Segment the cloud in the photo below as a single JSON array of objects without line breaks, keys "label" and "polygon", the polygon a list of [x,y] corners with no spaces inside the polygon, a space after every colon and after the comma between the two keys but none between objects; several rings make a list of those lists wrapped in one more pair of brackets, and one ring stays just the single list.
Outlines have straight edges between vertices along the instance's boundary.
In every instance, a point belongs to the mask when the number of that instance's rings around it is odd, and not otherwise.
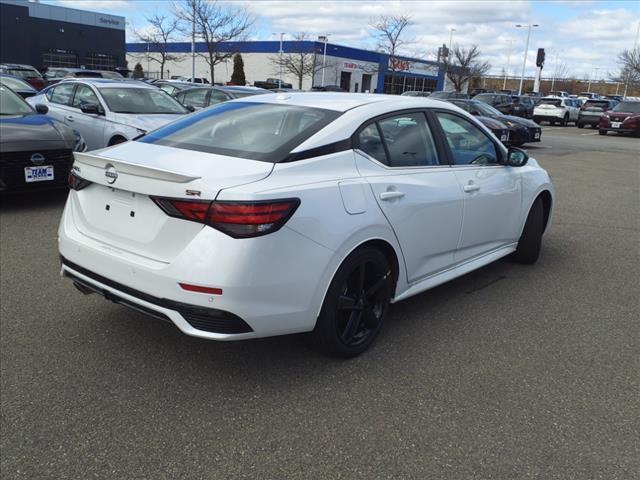
[{"label": "cloud", "polygon": [[54,4],[61,6],[83,10],[98,11],[102,11],[106,10],[115,11],[128,10],[133,8],[132,0],[59,0]]}]

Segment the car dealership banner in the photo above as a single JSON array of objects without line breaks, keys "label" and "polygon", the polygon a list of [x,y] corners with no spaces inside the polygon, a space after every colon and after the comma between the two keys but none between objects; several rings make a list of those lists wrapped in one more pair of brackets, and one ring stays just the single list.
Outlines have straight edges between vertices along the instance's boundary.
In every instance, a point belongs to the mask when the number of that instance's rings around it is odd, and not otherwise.
[{"label": "car dealership banner", "polygon": [[396,59],[389,58],[389,69],[392,70],[408,73],[432,76],[438,76],[439,70],[438,65],[410,61],[394,58]]}]

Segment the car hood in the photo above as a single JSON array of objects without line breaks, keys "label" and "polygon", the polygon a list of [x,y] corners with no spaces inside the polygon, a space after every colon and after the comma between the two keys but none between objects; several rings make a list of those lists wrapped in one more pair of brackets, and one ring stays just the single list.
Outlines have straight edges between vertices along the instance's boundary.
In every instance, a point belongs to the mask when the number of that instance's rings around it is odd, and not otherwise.
[{"label": "car hood", "polygon": [[540,127],[537,123],[531,120],[520,117],[508,115],[503,115],[497,118],[498,120],[503,121],[508,121],[512,123],[526,127]]},{"label": "car hood", "polygon": [[611,120],[616,121],[623,121],[629,118],[636,117],[640,117],[640,113],[628,112],[609,111],[605,113],[609,116]]},{"label": "car hood", "polygon": [[24,115],[8,116],[0,116],[0,144],[3,150],[9,149],[13,151],[31,150],[35,147],[40,148],[73,148],[75,137],[72,131],[66,126],[47,116],[33,113]]},{"label": "car hood", "polygon": [[122,114],[114,113],[112,119],[114,121],[140,129],[146,132],[152,131],[180,118],[184,115],[180,114],[150,114],[146,115],[134,114]]},{"label": "car hood", "polygon": [[477,119],[486,126],[491,129],[503,129],[505,130],[509,128],[497,118],[482,116],[476,116]]}]

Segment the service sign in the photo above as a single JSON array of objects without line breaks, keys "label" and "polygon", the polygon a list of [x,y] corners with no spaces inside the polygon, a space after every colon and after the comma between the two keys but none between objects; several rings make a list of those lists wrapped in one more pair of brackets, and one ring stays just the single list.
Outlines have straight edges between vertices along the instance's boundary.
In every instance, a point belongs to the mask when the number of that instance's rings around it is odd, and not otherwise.
[{"label": "service sign", "polygon": [[389,69],[392,70],[416,74],[432,76],[438,76],[439,71],[439,67],[436,65],[405,60],[396,58],[396,59],[389,58]]}]

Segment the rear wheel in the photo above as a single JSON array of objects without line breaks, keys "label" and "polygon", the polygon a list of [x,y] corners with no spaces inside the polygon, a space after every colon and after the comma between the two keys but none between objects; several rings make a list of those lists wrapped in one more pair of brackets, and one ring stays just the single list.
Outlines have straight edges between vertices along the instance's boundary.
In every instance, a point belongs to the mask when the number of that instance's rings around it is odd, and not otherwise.
[{"label": "rear wheel", "polygon": [[607,135],[607,131],[605,130],[600,130],[597,132],[601,135]]},{"label": "rear wheel", "polygon": [[327,353],[342,357],[351,357],[362,353],[371,345],[381,329],[393,291],[394,280],[390,264],[384,254],[372,247],[364,247],[355,251],[345,260],[336,273],[329,287],[313,334],[318,345]]},{"label": "rear wheel", "polygon": [[537,198],[530,210],[521,236],[518,243],[516,251],[512,254],[512,258],[515,262],[525,264],[532,264],[536,262],[539,257],[541,248],[542,236],[544,228],[544,208],[541,198]]},{"label": "rear wheel", "polygon": [[579,123],[578,121],[577,126],[577,127],[582,129],[583,127],[584,129],[585,124]]},{"label": "rear wheel", "polygon": [[569,122],[569,115],[567,114],[566,113],[561,122],[561,126],[567,126]]}]

